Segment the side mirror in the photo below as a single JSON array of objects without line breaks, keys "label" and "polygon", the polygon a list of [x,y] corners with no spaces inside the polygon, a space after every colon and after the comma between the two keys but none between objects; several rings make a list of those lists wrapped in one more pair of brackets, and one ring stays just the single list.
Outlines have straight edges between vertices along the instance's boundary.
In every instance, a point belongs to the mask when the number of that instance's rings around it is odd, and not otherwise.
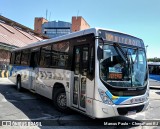
[{"label": "side mirror", "polygon": [[98,56],[98,60],[104,59],[103,58],[103,49],[98,46],[97,55]]}]

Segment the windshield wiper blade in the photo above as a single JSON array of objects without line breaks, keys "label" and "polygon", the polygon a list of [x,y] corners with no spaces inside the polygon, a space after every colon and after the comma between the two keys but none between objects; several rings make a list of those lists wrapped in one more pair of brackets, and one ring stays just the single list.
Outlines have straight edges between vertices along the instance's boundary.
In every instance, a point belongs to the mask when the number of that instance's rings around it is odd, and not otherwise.
[{"label": "windshield wiper blade", "polygon": [[[117,47],[118,47],[121,53],[120,56],[122,54],[125,58],[125,62],[126,60],[129,68],[129,74],[131,74],[127,77],[130,79],[131,79],[131,88],[132,86],[132,65],[130,60],[127,55],[126,53],[125,55],[125,53],[121,47],[118,43],[114,43],[114,46],[117,52],[119,53],[118,49],[117,51]],[[123,57],[122,56],[122,58],[123,58]]]},{"label": "windshield wiper blade", "polygon": [[[120,52],[117,50],[117,46],[118,47],[123,56],[122,59],[124,57],[126,62],[127,59],[127,62],[130,62],[127,56],[121,47],[118,43],[114,43],[114,47],[115,47],[118,53]],[[120,55],[121,55],[121,54],[120,53]]]}]

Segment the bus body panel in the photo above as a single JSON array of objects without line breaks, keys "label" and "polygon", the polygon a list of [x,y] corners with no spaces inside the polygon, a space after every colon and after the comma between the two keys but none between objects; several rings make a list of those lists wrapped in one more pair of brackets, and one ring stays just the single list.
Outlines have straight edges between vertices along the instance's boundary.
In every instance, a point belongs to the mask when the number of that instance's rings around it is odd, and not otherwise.
[{"label": "bus body panel", "polygon": [[21,86],[27,89],[31,89],[29,88],[30,84],[30,77],[31,79],[30,72],[30,68],[29,67],[21,71]]},{"label": "bus body panel", "polygon": [[17,76],[20,75],[22,83],[25,85],[22,85],[26,88],[28,88],[27,84],[28,86],[29,76],[29,69],[31,69],[27,66],[20,66],[10,65],[9,68],[9,77],[8,77],[15,85],[17,81]]},{"label": "bus body panel", "polygon": [[87,86],[86,91],[86,114],[88,114],[90,116],[94,115],[93,114],[93,108],[94,94],[95,84],[94,80],[87,79],[86,88]]},{"label": "bus body panel", "polygon": [[64,87],[66,91],[66,92],[70,92],[69,89],[70,85],[68,88],[67,85],[70,84],[71,74],[71,72],[67,70],[57,69],[51,68],[53,69],[49,68],[39,68],[37,72],[36,73],[36,77],[34,85],[36,86],[36,92],[48,98],[52,99],[52,94],[53,88],[56,83],[62,84]]}]

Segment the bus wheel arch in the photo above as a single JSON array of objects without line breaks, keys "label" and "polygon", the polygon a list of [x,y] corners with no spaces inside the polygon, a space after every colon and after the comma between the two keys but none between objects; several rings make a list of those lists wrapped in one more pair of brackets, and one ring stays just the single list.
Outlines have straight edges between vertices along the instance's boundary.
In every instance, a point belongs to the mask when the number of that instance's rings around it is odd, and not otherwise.
[{"label": "bus wheel arch", "polygon": [[52,98],[53,103],[56,109],[57,109],[62,112],[64,112],[68,111],[67,102],[67,100],[65,88],[63,84],[59,83],[55,83],[53,87]]}]

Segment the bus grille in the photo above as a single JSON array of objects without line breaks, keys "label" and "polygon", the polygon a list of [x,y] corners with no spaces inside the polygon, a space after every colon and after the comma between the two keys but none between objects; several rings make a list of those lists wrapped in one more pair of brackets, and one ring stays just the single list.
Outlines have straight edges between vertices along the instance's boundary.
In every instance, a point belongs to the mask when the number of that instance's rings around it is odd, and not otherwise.
[{"label": "bus grille", "polygon": [[136,113],[141,112],[143,110],[144,106],[145,105],[140,105],[140,106],[126,107],[121,107],[117,108],[117,110],[120,116],[121,115],[127,115],[129,111],[136,111]]}]

